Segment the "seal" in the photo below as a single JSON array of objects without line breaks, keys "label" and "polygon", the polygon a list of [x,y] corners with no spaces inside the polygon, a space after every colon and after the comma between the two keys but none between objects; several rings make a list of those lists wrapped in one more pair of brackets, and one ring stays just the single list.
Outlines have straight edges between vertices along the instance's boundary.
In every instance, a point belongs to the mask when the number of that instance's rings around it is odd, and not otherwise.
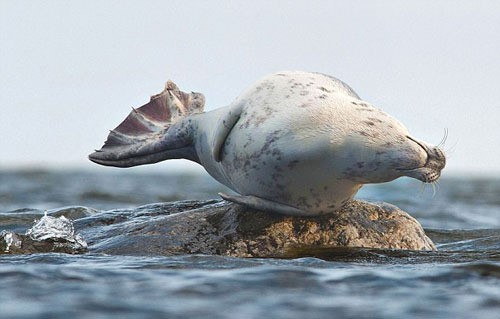
[{"label": "seal", "polygon": [[110,132],[104,146],[89,156],[90,161],[107,166],[128,167],[172,159],[184,158],[201,164],[211,176],[240,195],[220,194],[224,199],[259,210],[291,215],[312,216],[336,211],[346,204],[364,184],[387,182],[403,176],[415,178],[428,184],[437,181],[446,162],[444,154],[441,150],[411,136],[408,131],[399,121],[362,99],[344,82],[325,74],[296,71],[286,71],[264,77],[243,93],[230,105],[208,112],[203,112],[205,101],[203,94],[183,92],[170,80],[161,93],[152,97],[150,102],[132,111],[120,125]]}]

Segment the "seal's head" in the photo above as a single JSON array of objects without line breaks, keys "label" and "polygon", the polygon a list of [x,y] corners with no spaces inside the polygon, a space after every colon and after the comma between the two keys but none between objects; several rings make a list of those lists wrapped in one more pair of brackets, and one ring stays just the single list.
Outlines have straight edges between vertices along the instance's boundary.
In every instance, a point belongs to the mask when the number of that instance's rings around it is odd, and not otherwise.
[{"label": "seal's head", "polygon": [[446,161],[444,153],[439,147],[433,146],[411,136],[405,126],[395,119],[379,110],[376,118],[372,117],[368,120],[359,120],[356,124],[357,130],[349,136],[347,143],[355,146],[348,148],[350,151],[348,164],[343,171],[344,178],[351,179],[363,184],[387,182],[403,176],[411,177],[426,183],[433,183],[441,176],[441,170],[445,167]]},{"label": "seal's head", "polygon": [[[446,162],[446,158],[443,151],[438,147],[430,146],[424,142],[418,140],[407,135],[407,139],[418,145],[421,148],[417,151],[421,154],[425,153],[424,160],[421,159],[419,165],[414,168],[396,168],[402,175],[418,179],[426,183],[430,183],[434,182],[439,178],[441,174],[441,170],[445,167]],[[422,157],[421,155],[418,157]]]}]

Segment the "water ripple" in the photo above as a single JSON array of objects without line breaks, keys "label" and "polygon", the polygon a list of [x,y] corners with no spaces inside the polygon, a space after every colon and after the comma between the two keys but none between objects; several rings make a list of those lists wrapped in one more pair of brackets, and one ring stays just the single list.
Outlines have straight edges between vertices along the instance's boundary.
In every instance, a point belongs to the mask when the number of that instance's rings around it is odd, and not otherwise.
[{"label": "water ripple", "polygon": [[[133,256],[132,242],[127,240],[124,225],[131,226],[137,236],[154,236],[140,232],[142,225],[153,223],[171,213],[171,208],[165,209],[165,204],[149,204],[172,198],[209,199],[222,189],[208,177],[191,177],[156,175],[107,174],[82,172],[33,171],[29,172],[0,172],[0,229],[23,233],[46,213],[55,218],[62,216],[74,220],[74,229],[88,239],[90,250],[84,254],[37,253],[26,255],[0,255],[0,301],[2,318],[237,318],[480,318],[496,318],[500,312],[500,221],[498,217],[500,185],[499,179],[443,179],[436,197],[414,196],[421,184],[405,180],[363,189],[360,196],[368,199],[389,201],[412,213],[426,228],[426,232],[438,246],[438,252],[424,252],[366,249],[324,249],[310,250],[310,256],[296,259],[248,259],[200,255],[163,256],[159,254]],[[115,238],[122,238],[114,255],[98,253],[96,248],[110,244]]]}]

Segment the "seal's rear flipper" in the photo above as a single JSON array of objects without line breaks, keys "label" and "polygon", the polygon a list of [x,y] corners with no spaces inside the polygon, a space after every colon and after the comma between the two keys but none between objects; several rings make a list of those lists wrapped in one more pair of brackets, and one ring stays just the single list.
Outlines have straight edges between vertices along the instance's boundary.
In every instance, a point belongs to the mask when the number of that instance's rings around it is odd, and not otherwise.
[{"label": "seal's rear flipper", "polygon": [[218,193],[224,200],[229,201],[248,207],[259,210],[268,212],[281,214],[285,215],[302,216],[310,216],[311,214],[307,212],[294,207],[283,204],[258,197],[254,196],[233,196],[222,193]]},{"label": "seal's rear flipper", "polygon": [[150,102],[131,112],[123,122],[110,132],[102,148],[89,155],[90,160],[99,164],[108,166],[127,167],[158,162],[166,159],[181,158],[196,160],[191,144],[191,134],[188,122],[182,120],[189,115],[203,112],[204,98],[201,93],[186,93],[181,91],[172,81],[168,81],[164,90],[160,93],[151,97]]}]

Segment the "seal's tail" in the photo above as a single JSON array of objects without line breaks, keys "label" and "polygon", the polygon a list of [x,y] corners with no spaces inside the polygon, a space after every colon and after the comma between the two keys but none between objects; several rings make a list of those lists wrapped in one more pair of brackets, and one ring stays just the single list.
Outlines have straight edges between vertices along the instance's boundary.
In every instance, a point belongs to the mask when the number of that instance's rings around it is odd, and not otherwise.
[{"label": "seal's tail", "polygon": [[205,98],[201,93],[186,93],[181,91],[170,79],[166,84],[164,90],[160,93],[151,97],[150,102],[137,109],[133,109],[123,122],[110,132],[102,148],[89,155],[90,160],[99,164],[108,166],[127,167],[158,162],[166,159],[177,158],[184,158],[193,159],[189,128],[182,120],[189,115],[203,112]]}]

